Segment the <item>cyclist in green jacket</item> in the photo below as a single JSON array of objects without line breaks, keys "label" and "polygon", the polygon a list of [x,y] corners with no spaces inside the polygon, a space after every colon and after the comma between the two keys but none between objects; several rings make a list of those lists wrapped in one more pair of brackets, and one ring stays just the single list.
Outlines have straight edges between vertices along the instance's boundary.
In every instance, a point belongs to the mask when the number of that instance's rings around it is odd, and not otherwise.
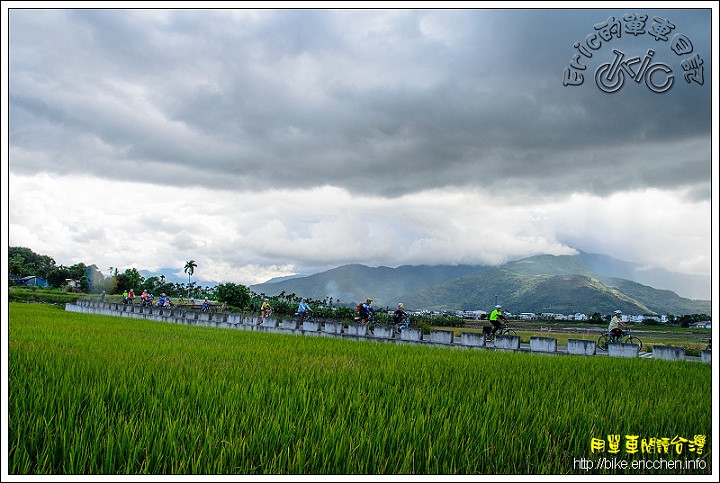
[{"label": "cyclist in green jacket", "polygon": [[504,322],[508,322],[502,310],[502,306],[498,304],[495,308],[490,314],[489,319],[493,325],[492,334],[495,334],[497,330],[499,330]]}]

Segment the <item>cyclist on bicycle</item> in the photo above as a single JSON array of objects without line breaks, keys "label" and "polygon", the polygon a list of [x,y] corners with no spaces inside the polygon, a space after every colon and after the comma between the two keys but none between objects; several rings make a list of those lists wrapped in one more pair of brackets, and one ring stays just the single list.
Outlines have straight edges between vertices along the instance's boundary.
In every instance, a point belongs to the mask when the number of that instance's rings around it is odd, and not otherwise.
[{"label": "cyclist on bicycle", "polygon": [[493,324],[493,328],[491,332],[493,334],[502,327],[502,323],[508,322],[502,310],[502,306],[498,304],[495,308],[490,314],[489,319],[492,324]]},{"label": "cyclist on bicycle", "polygon": [[264,318],[269,316],[271,312],[271,308],[268,297],[267,299],[266,297],[261,305],[261,324],[264,320]]},{"label": "cyclist on bicycle", "polygon": [[407,312],[405,312],[403,303],[399,303],[393,315],[393,320],[395,324],[395,331],[399,333],[399,323],[403,323],[407,320],[408,316]]},{"label": "cyclist on bicycle", "polygon": [[374,316],[374,309],[371,304],[373,299],[367,298],[365,302],[360,305],[359,310],[361,322],[363,325],[367,324],[370,319]]},{"label": "cyclist on bicycle", "polygon": [[608,331],[610,335],[613,342],[619,340],[622,335],[623,331],[620,327],[629,328],[627,324],[623,322],[622,317],[622,310],[615,310],[614,314],[611,319],[608,327]]},{"label": "cyclist on bicycle", "polygon": [[307,317],[313,312],[308,303],[307,302],[306,298],[302,298],[302,299],[298,307],[298,315],[300,316],[300,320],[302,323],[305,319]]}]

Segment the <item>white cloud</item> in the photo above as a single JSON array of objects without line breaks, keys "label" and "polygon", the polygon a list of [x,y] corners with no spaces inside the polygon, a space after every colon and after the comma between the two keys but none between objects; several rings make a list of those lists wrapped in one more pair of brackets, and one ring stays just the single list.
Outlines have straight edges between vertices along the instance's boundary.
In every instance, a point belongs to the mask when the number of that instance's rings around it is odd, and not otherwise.
[{"label": "white cloud", "polygon": [[268,190],[258,194],[197,188],[188,189],[118,181],[109,185],[105,180],[76,176],[60,177],[15,175],[10,186],[10,246],[27,246],[66,265],[79,262],[98,265],[152,269],[176,266],[180,271],[186,260],[195,259],[202,279],[251,284],[317,267],[330,267],[351,262],[381,265],[465,263],[494,264],[539,253],[570,254],[574,248],[610,254],[619,258],[689,273],[709,275],[709,202],[688,203],[671,192],[627,192],[604,198],[577,194],[561,202],[540,203],[530,207],[517,204],[510,194],[497,198],[478,191],[430,191],[390,200],[377,197],[357,198],[338,188],[307,190]]},{"label": "white cloud", "polygon": [[[299,9],[259,10],[25,10],[10,12],[8,82],[8,213],[9,242],[55,257],[60,264],[95,263],[103,271],[112,266],[152,269],[183,266],[191,258],[198,263],[196,278],[252,284],[277,276],[312,272],[347,263],[385,265],[451,263],[493,264],[538,253],[566,254],[578,249],[669,270],[708,275],[712,268],[712,121],[711,72],[705,86],[680,82],[664,96],[633,83],[610,97],[590,84],[577,88],[562,87],[561,76],[574,52],[572,44],[610,14],[621,15],[623,10],[568,9],[352,10]],[[670,19],[693,40],[695,51],[710,60],[710,15],[698,9],[652,10]],[[642,40],[622,38],[629,55],[648,49]],[[662,43],[657,46],[656,61],[677,63]],[[609,59],[610,51],[597,51],[593,63]]]}]

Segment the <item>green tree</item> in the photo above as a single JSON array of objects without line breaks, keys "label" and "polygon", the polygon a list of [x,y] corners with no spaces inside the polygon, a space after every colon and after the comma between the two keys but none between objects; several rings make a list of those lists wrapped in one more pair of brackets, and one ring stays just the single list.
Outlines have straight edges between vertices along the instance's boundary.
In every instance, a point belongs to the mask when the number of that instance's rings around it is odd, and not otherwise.
[{"label": "green tree", "polygon": [[52,271],[56,269],[56,263],[54,259],[46,255],[39,255],[35,253],[30,249],[25,247],[9,247],[8,252],[8,263],[9,273],[22,277],[23,276],[34,275],[42,278],[47,281]]},{"label": "green tree", "polygon": [[131,289],[138,291],[140,291],[142,287],[144,280],[144,276],[143,278],[135,267],[131,269],[127,269],[122,273],[116,276],[117,282],[116,288],[120,292]]},{"label": "green tree", "polygon": [[[196,262],[194,260],[190,260],[188,261],[187,261],[184,267],[184,271],[188,274],[188,286],[190,286],[190,278],[194,273],[194,271],[197,266]],[[190,288],[188,288],[188,298],[190,295]]]},{"label": "green tree", "polygon": [[61,288],[66,285],[66,280],[71,278],[70,273],[68,269],[62,265],[61,265],[47,275],[47,281],[51,287],[57,288]]},{"label": "green tree", "polygon": [[244,310],[249,304],[251,300],[250,290],[245,286],[241,284],[229,283],[221,284],[216,286],[215,291],[218,300],[222,303]]}]

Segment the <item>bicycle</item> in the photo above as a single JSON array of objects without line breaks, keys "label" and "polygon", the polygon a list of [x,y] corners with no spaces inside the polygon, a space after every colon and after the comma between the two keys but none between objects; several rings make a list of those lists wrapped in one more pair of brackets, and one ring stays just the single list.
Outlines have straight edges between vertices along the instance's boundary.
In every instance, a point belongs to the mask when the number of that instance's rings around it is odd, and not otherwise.
[{"label": "bicycle", "polygon": [[308,322],[316,322],[317,319],[315,317],[312,312],[309,314],[305,312],[306,313],[299,313],[297,312],[293,315],[297,318],[299,326],[302,327],[303,322],[307,321]]},{"label": "bicycle", "polygon": [[403,317],[402,318],[397,324],[397,328],[396,333],[400,334],[401,333],[410,326],[410,316],[408,315]]},{"label": "bicycle", "polygon": [[500,328],[493,333],[492,330],[486,333],[486,341],[493,341],[496,336],[499,335],[507,336],[508,335],[513,336],[517,336],[517,333],[512,329],[507,326],[507,324],[502,324]]},{"label": "bicycle", "polygon": [[604,351],[608,351],[608,344],[611,342],[619,342],[625,344],[635,344],[639,346],[639,350],[643,349],[641,340],[637,337],[632,335],[630,329],[628,329],[623,331],[619,337],[615,337],[612,333],[608,332],[603,333],[598,339],[597,346],[600,350]]},{"label": "bicycle", "polygon": [[[367,322],[363,325],[366,325],[368,329],[367,328],[368,332],[374,334],[375,323],[375,319],[374,314],[371,313],[366,316]],[[362,318],[360,318],[361,324],[362,322]]]}]

